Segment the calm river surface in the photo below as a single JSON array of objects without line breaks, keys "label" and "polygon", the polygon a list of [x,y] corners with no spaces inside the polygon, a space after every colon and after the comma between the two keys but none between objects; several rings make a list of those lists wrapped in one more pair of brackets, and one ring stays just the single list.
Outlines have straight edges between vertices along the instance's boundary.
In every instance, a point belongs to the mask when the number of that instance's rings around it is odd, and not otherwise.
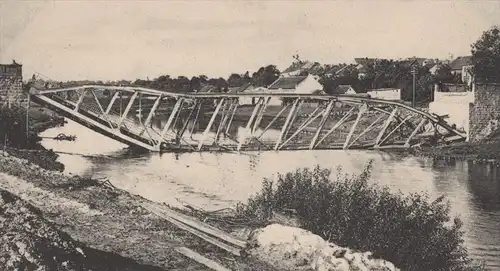
[{"label": "calm river surface", "polygon": [[65,164],[67,172],[84,176],[107,177],[115,186],[158,202],[164,202],[175,205],[184,202],[205,209],[217,209],[235,205],[238,201],[244,201],[260,189],[261,181],[264,177],[274,178],[277,172],[289,172],[301,167],[312,167],[318,164],[334,170],[340,165],[346,173],[360,173],[365,165],[371,159],[375,160],[372,178],[373,182],[390,186],[394,191],[411,192],[428,192],[433,199],[444,194],[449,200],[454,214],[459,215],[464,222],[466,242],[472,258],[484,260],[491,270],[500,270],[500,167],[463,161],[444,162],[426,158],[406,157],[384,153],[368,151],[313,151],[257,152],[242,154],[193,153],[185,154],[147,154],[136,156],[129,155],[122,144],[95,133],[69,120],[65,126],[47,130],[42,136],[50,137],[62,133],[77,136],[77,142],[60,142],[52,140],[44,140],[43,145],[56,151],[89,155],[88,156],[61,154],[60,161]]}]

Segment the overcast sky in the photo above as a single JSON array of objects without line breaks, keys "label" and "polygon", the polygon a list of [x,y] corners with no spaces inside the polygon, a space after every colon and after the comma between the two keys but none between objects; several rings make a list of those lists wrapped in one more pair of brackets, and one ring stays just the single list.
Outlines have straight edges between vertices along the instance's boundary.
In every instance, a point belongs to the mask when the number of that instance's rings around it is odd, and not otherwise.
[{"label": "overcast sky", "polygon": [[192,76],[202,74],[227,77],[231,72],[254,71],[265,64],[276,64],[281,70],[291,63],[293,54],[299,53],[301,58],[326,63],[352,62],[354,57],[373,57],[396,58],[414,56],[440,58],[470,54],[470,45],[480,36],[483,31],[500,22],[500,2],[496,1],[384,1],[277,1],[273,2],[255,1],[135,1],[131,0],[89,1],[0,0],[0,61],[9,63],[14,59],[24,65],[25,76],[29,76],[35,71],[56,80],[81,79],[99,79],[104,80],[150,78],[163,74]]}]

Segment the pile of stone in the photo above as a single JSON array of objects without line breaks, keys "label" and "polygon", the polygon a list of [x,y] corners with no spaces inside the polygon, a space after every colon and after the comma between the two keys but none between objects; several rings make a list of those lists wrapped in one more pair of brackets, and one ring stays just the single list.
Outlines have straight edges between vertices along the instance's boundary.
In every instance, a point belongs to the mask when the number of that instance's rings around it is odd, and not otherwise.
[{"label": "pile of stone", "polygon": [[252,232],[248,239],[249,246],[246,252],[282,270],[340,270],[344,271],[353,270],[399,270],[391,263],[382,259],[375,259],[370,252],[357,252],[347,248],[341,247],[326,241],[319,236],[300,228],[285,226],[278,224],[273,224],[264,228],[258,229]]},{"label": "pile of stone", "polygon": [[88,267],[88,260],[82,248],[70,237],[66,234],[56,229],[53,224],[43,218],[40,211],[13,194],[4,190],[0,190],[0,270],[91,270]]}]

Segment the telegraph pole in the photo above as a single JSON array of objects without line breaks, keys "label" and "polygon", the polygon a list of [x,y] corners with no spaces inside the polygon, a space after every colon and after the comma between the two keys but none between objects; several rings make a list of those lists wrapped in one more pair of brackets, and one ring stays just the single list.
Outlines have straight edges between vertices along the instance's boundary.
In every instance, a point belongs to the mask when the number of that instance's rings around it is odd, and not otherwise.
[{"label": "telegraph pole", "polygon": [[416,108],[415,107],[416,99],[415,100],[416,94],[415,96],[416,88],[416,74],[418,73],[418,69],[417,69],[416,65],[412,65],[411,72],[411,73],[413,77],[413,83],[412,100],[412,107]]}]

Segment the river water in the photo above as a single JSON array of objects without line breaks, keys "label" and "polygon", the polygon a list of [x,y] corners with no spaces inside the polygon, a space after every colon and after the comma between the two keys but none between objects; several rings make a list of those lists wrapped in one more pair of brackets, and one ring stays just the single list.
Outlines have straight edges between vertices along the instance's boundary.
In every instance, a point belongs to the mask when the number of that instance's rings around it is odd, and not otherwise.
[{"label": "river water", "polygon": [[155,201],[176,205],[185,202],[197,207],[211,210],[234,206],[237,202],[244,201],[260,189],[262,178],[274,178],[278,172],[287,172],[303,167],[312,167],[319,164],[323,167],[330,168],[335,172],[337,167],[341,166],[344,172],[359,174],[369,160],[373,160],[373,168],[372,181],[390,187],[395,191],[408,192],[427,192],[433,199],[443,195],[450,201],[452,212],[463,220],[467,247],[472,258],[485,261],[490,270],[500,270],[500,168],[486,164],[477,164],[466,161],[439,161],[428,158],[408,157],[380,152],[368,151],[346,151],[336,150],[314,151],[250,152],[245,154],[227,153],[145,154],[132,156],[125,148],[126,146],[68,120],[68,124],[45,131],[42,137],[53,137],[60,133],[77,136],[76,142],[68,142],[43,139],[42,143],[46,148],[73,154],[61,154],[59,160],[65,164],[68,173],[84,176],[103,177],[108,178],[113,185]]}]

